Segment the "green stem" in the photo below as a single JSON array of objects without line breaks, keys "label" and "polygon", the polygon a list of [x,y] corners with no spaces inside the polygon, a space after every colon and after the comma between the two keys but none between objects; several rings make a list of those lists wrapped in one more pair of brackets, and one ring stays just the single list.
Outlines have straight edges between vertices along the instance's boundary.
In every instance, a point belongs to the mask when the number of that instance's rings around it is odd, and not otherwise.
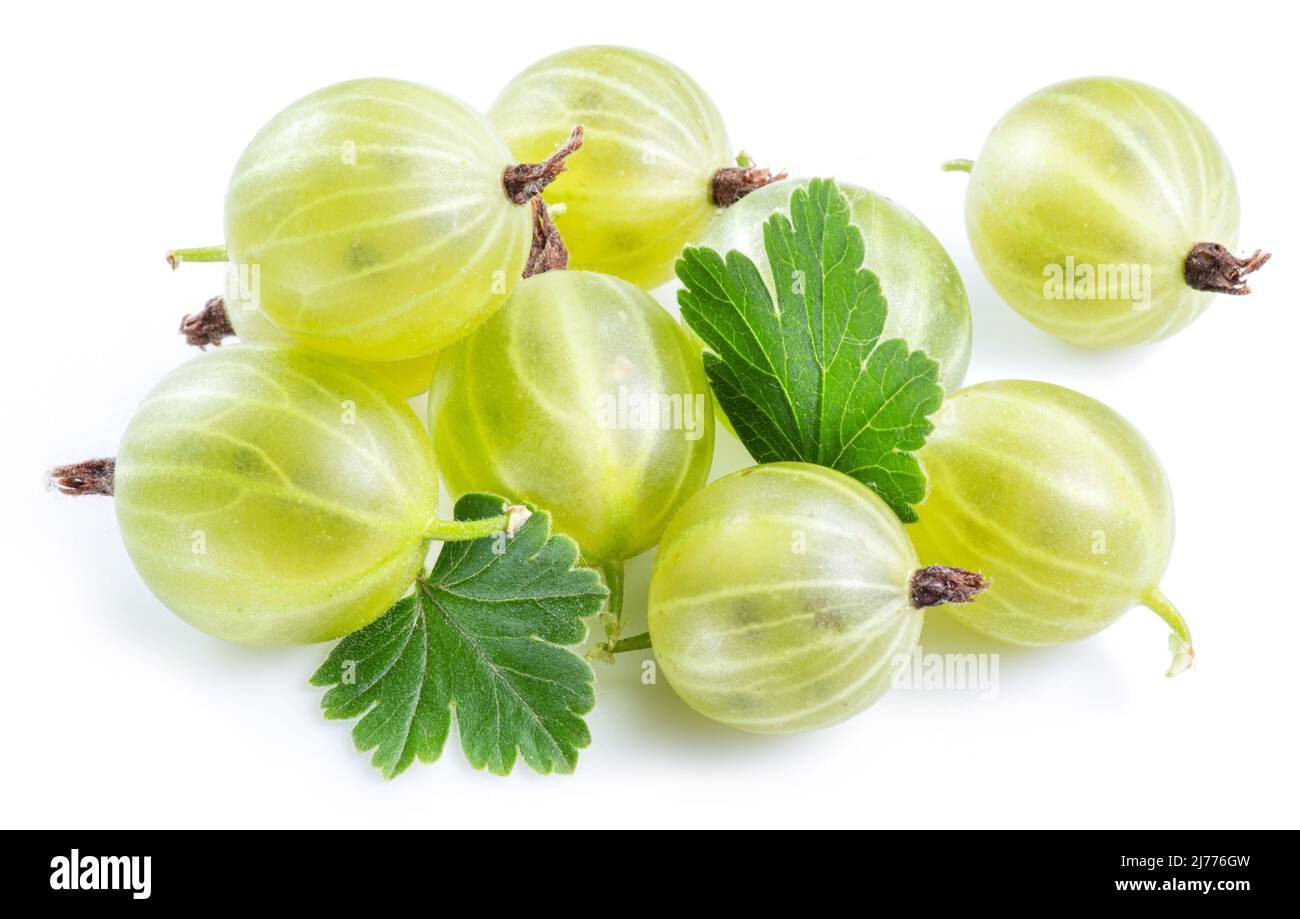
[{"label": "green stem", "polygon": [[625,623],[624,614],[624,565],[620,560],[601,566],[602,575],[609,592],[606,611],[604,616],[605,630],[608,643],[611,647],[618,641]]},{"label": "green stem", "polygon": [[953,159],[943,163],[941,167],[943,171],[948,172],[960,171],[970,173],[975,165],[975,161],[968,159]]},{"label": "green stem", "polygon": [[[614,653],[620,650],[632,650],[632,647],[621,647],[626,643],[620,640],[620,635],[625,625],[624,610],[624,566],[621,560],[598,566],[609,593],[605,610],[599,615],[604,625],[606,641],[594,646],[587,655],[587,660],[599,660],[610,665],[614,664]],[[645,647],[649,647],[647,634]],[[642,636],[638,637],[627,641],[635,641]]]},{"label": "green stem", "polygon": [[183,262],[226,262],[228,258],[227,251],[223,245],[170,250],[167,254],[167,260],[173,269]]},{"label": "green stem", "polygon": [[1176,608],[1158,588],[1152,588],[1142,595],[1141,602],[1164,620],[1174,632],[1170,635],[1169,646],[1174,658],[1166,675],[1170,677],[1178,675],[1190,667],[1195,656],[1190,629],[1183,617]]},{"label": "green stem", "polygon": [[610,647],[610,651],[615,654],[625,652],[650,649],[652,647],[650,634],[648,632],[615,641]]},{"label": "green stem", "polygon": [[510,517],[507,515],[473,520],[451,520],[435,519],[429,524],[425,535],[427,539],[442,541],[467,541],[491,537],[497,534],[506,532]]}]

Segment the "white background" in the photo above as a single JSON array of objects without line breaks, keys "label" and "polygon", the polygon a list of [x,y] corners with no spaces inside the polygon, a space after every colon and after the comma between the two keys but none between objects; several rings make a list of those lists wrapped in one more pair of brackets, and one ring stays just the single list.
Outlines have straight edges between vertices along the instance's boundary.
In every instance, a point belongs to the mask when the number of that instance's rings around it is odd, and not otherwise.
[{"label": "white background", "polygon": [[[1298,637],[1295,363],[1300,332],[1294,261],[1300,245],[1293,93],[1298,84],[1294,3],[1246,12],[1221,4],[752,4],[565,4],[399,3],[367,3],[88,5],[11,5],[0,38],[4,274],[2,383],[0,649],[7,723],[0,725],[0,825],[9,826],[1018,826],[1296,826]],[[949,248],[969,287],[976,328],[969,382],[1008,377],[1048,379],[1110,402],[1145,432],[1163,458],[1177,498],[1179,536],[1164,587],[1192,623],[1199,655],[1195,672],[1167,681],[1166,626],[1138,609],[1103,634],[1068,647],[1019,651],[984,640],[932,614],[922,641],[927,651],[1001,650],[1000,696],[992,702],[964,692],[895,692],[852,722],[815,734],[772,739],[735,734],[692,714],[664,683],[642,687],[635,659],[600,671],[592,742],[573,777],[537,777],[521,766],[508,780],[471,770],[452,739],[442,760],[386,783],[350,745],[350,723],[324,721],[307,680],[326,648],[250,649],[224,644],[189,628],[154,601],[127,561],[107,499],[64,500],[42,490],[42,471],[56,463],[112,453],[136,403],[156,380],[190,355],[175,331],[179,317],[219,290],[222,267],[194,265],[172,274],[161,258],[168,247],[220,243],[225,182],[245,142],[278,109],[312,89],[350,77],[386,75],[429,83],[484,109],[516,71],[553,50],[594,41],[637,45],[676,61],[705,87],[725,115],[734,145],[797,175],[830,175],[878,189],[913,210]],[[1157,346],[1098,354],[1081,352],[1035,330],[999,301],[974,265],[962,223],[965,176],[939,172],[940,160],[975,156],[997,116],[1026,94],[1060,78],[1112,73],[1155,83],[1181,98],[1215,130],[1237,171],[1243,209],[1241,245],[1276,253],[1248,299],[1220,298],[1192,328]],[[630,564],[629,605],[641,617],[650,558]],[[715,471],[744,466],[743,451],[724,435]]]}]

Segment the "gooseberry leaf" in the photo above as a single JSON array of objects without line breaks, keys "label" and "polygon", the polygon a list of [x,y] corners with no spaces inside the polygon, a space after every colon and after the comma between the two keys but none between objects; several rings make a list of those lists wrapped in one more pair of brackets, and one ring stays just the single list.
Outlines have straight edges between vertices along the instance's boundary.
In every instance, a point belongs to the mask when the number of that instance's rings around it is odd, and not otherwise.
[{"label": "gooseberry leaf", "polygon": [[770,290],[751,258],[734,250],[724,257],[709,248],[687,247],[675,267],[684,287],[678,294],[683,318],[708,346],[703,362],[715,396],[743,443],[757,462],[804,461],[839,470],[873,489],[905,523],[917,519],[913,506],[926,496],[926,477],[914,455],[934,428],[927,417],[938,409],[943,399],[938,363],[900,339],[881,341],[888,308],[877,276],[865,267],[863,234],[850,222],[850,204],[831,179],[814,179],[807,188],[793,191],[788,214],[776,210],[764,223],[764,243],[776,293]]},{"label": "gooseberry leaf", "polygon": [[[390,779],[407,769],[416,758],[427,763],[439,759],[450,731],[453,709],[464,755],[474,767],[503,775],[510,773],[518,753],[536,773],[573,772],[579,750],[591,743],[584,717],[595,705],[592,667],[567,647],[581,643],[588,632],[583,619],[600,611],[608,592],[591,569],[576,566],[580,549],[570,537],[550,532],[550,514],[536,510],[515,534],[444,544],[431,572],[417,581],[415,590],[378,619],[341,640],[311,679],[313,686],[329,687],[321,702],[326,719],[360,719],[351,732],[359,752],[374,750],[371,763]],[[456,520],[482,519],[502,514],[503,498],[469,493],[455,504]]]}]

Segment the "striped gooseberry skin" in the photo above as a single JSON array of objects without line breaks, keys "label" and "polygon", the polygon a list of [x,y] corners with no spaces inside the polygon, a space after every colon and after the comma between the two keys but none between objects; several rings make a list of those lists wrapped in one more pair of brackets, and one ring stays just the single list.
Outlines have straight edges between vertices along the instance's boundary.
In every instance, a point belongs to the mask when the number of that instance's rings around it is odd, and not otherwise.
[{"label": "striped gooseberry skin", "polygon": [[949,397],[936,417],[936,428],[918,455],[929,478],[930,494],[918,508],[919,520],[907,528],[923,563],[942,562],[981,571],[994,587],[966,604],[948,606],[948,613],[970,627],[998,639],[1024,645],[1051,645],[1092,635],[1108,626],[1136,604],[1150,604],[1171,555],[1174,527],[1172,495],[1160,461],[1142,435],[1112,408],[1074,391],[1042,382],[1007,380],[973,385]]},{"label": "striped gooseberry skin", "polygon": [[[294,346],[294,340],[276,326],[246,296],[232,271],[227,282],[227,291],[224,301],[224,311],[240,342],[287,347]],[[436,353],[403,360],[383,362],[355,361],[397,395],[404,399],[418,395],[428,390],[437,357]]]},{"label": "striped gooseberry skin", "polygon": [[[941,243],[913,214],[891,200],[859,186],[838,182],[837,186],[850,203],[850,221],[863,235],[866,254],[863,266],[877,275],[889,307],[882,340],[904,338],[912,349],[924,351],[940,364],[940,383],[949,393],[959,389],[971,357],[972,325],[968,296],[958,271]],[[774,283],[764,243],[764,222],[777,211],[789,215],[790,200],[795,190],[808,187],[809,179],[789,179],[761,188],[723,211],[701,244],[724,255],[735,249],[753,261],[771,292]]]},{"label": "striped gooseberry skin", "polygon": [[[712,459],[714,436],[712,401],[699,356],[679,326],[648,294],[626,282],[606,275],[572,270],[547,272],[521,282],[503,308],[473,335],[440,354],[429,396],[429,424],[445,480],[452,492],[490,491],[523,499],[551,512],[556,528],[577,540],[588,563],[609,564],[634,556],[654,545],[676,509],[705,483]],[[638,407],[667,400],[670,412],[643,413]]]},{"label": "striped gooseberry skin", "polygon": [[[1177,99],[1152,86],[1117,78],[1094,77],[1068,81],[1043,89],[1017,104],[995,125],[974,165],[966,198],[966,222],[972,249],[984,274],[1003,299],[1028,320],[1056,336],[1083,346],[1106,347],[1150,342],[1172,335],[1200,316],[1214,295],[1187,286],[1183,263],[1196,243],[1209,242],[1236,248],[1240,202],[1233,172],[1220,146],[1203,122]],[[1075,285],[1064,271],[1072,266],[1081,279],[1089,271],[1106,278],[1105,289]],[[1064,285],[1049,284],[1057,268],[1066,279]],[[1121,267],[1129,282],[1115,274]],[[1144,289],[1137,297],[1134,281]]]},{"label": "striped gooseberry skin", "polygon": [[776,463],[747,468],[716,481],[692,498],[672,520],[657,551],[648,598],[649,629],[658,664],[675,691],[696,711],[726,725],[754,733],[788,733],[824,727],[846,719],[868,707],[889,688],[897,656],[909,654],[919,637],[924,613],[911,605],[909,582],[920,563],[897,517],[879,497],[857,481],[827,468],[801,463]]},{"label": "striped gooseberry skin", "polygon": [[326,641],[357,629],[382,613],[407,590],[423,564],[427,548],[426,531],[437,510],[437,470],[427,437],[413,412],[357,366],[313,351],[242,344],[203,353],[166,376],[139,406],[123,437],[116,463],[114,497],[120,531],[132,561],[151,591],[173,612],[202,631],[227,640],[259,644],[290,644]]},{"label": "striped gooseberry skin", "polygon": [[241,272],[267,317],[301,344],[351,359],[388,362],[428,355],[467,334],[499,306],[524,268],[531,240],[530,208],[509,202],[501,180],[511,160],[508,148],[484,117],[456,99],[418,84],[386,79],[365,79],[338,84],[310,94],[279,113],[255,136],[236,165],[227,193],[225,226],[228,257]]},{"label": "striped gooseberry skin", "polygon": [[644,51],[614,46],[584,46],[557,53],[530,66],[508,83],[487,114],[519,161],[541,161],[554,152],[576,123],[586,131],[582,150],[566,163],[567,171],[546,189],[547,202],[564,208],[554,219],[569,250],[571,267],[612,274],[648,289],[671,278],[673,264],[685,242],[700,237],[718,210],[712,200],[710,182],[717,169],[733,165],[729,141],[719,111],[694,80],[673,64]]}]

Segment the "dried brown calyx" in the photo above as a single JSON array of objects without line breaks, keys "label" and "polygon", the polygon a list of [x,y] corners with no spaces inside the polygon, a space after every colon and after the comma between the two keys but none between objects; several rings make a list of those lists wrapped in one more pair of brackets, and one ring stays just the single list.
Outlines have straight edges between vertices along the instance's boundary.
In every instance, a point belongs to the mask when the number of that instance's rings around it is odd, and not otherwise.
[{"label": "dried brown calyx", "polygon": [[577,125],[573,130],[567,142],[546,160],[539,163],[525,163],[513,165],[506,168],[501,178],[508,200],[517,205],[522,205],[535,198],[566,169],[565,159],[582,146],[584,133],[582,125]]},{"label": "dried brown calyx", "polygon": [[711,198],[718,207],[728,207],[754,191],[780,180],[787,178],[787,173],[783,171],[774,174],[769,169],[750,166],[723,167],[715,172],[711,180]]},{"label": "dried brown calyx", "polygon": [[1195,245],[1185,259],[1184,274],[1186,283],[1195,290],[1233,295],[1246,295],[1251,292],[1245,277],[1263,266],[1269,259],[1271,254],[1257,250],[1247,259],[1237,258],[1222,244],[1201,242]]},{"label": "dried brown calyx", "polygon": [[49,485],[64,494],[76,496],[91,495],[113,496],[114,484],[115,458],[100,458],[56,467],[48,473]]},{"label": "dried brown calyx", "polygon": [[219,346],[224,338],[236,334],[224,307],[224,297],[218,296],[208,300],[200,312],[183,316],[179,331],[185,337],[187,344],[204,349],[210,345]]},{"label": "dried brown calyx", "polygon": [[946,603],[963,603],[970,602],[990,585],[990,581],[980,574],[963,569],[939,565],[932,565],[919,569],[913,573],[910,583],[912,607],[921,609]]}]

